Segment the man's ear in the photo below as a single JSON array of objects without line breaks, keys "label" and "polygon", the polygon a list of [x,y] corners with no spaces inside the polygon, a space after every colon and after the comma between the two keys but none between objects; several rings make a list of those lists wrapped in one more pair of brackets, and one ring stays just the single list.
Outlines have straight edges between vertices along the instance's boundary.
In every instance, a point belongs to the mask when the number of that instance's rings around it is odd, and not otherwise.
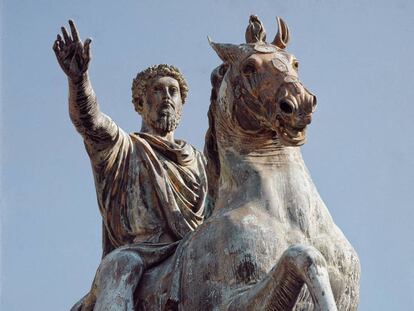
[{"label": "man's ear", "polygon": [[134,106],[136,111],[140,114],[142,114],[143,108],[143,99],[141,98],[134,98]]}]

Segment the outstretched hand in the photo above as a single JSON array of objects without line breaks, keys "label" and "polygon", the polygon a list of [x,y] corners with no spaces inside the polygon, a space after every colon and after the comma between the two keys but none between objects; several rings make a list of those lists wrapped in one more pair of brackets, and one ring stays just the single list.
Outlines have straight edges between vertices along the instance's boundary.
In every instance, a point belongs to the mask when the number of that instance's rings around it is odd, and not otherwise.
[{"label": "outstretched hand", "polygon": [[91,58],[90,53],[90,44],[92,40],[88,37],[83,44],[79,37],[79,34],[73,21],[69,19],[69,23],[71,31],[71,35],[69,35],[65,27],[61,27],[63,38],[59,33],[53,45],[53,49],[56,55],[58,62],[62,69],[68,77],[75,81],[81,78],[84,73],[88,70],[88,66]]}]

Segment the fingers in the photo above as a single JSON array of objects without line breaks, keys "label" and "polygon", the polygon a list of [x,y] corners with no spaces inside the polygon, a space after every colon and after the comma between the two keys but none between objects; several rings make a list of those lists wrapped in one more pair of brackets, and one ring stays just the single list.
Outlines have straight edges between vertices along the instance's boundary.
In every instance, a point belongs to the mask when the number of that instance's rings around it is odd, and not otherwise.
[{"label": "fingers", "polygon": [[63,47],[64,46],[63,43],[61,36],[58,33],[57,38],[54,42],[53,46],[53,50],[54,50],[56,55],[59,57]]},{"label": "fingers", "polygon": [[89,45],[92,41],[92,39],[91,38],[87,38],[84,42],[85,47],[86,45],[89,46]]},{"label": "fingers", "polygon": [[72,42],[72,40],[68,34],[66,28],[62,26],[61,29],[63,36],[64,39],[66,44],[68,44]]},{"label": "fingers", "polygon": [[65,27],[61,27],[61,34],[58,34],[56,39],[53,45],[53,49],[56,55],[59,64],[63,70],[68,76],[72,76],[76,77],[83,73],[87,71],[91,56],[90,55],[90,44],[92,40],[90,38],[86,39],[84,43],[80,41],[79,34],[73,21],[74,20],[69,20],[70,34]]},{"label": "fingers", "polygon": [[80,41],[79,34],[73,21],[74,20],[69,20],[70,30],[71,28],[72,37],[74,42],[78,42]]},{"label": "fingers", "polygon": [[63,59],[62,57],[63,53],[64,44],[60,35],[58,33],[57,38],[54,42],[53,47],[53,49],[57,58],[59,65],[63,68],[64,68]]},{"label": "fingers", "polygon": [[61,49],[64,45],[64,43],[61,36],[60,35],[60,34],[57,35],[57,39],[56,41],[58,44]]},{"label": "fingers", "polygon": [[57,56],[59,56],[60,51],[60,47],[58,41],[59,40],[55,40],[52,48],[53,48],[54,51]]},{"label": "fingers", "polygon": [[92,41],[92,39],[88,38],[87,38],[84,43],[84,58],[86,62],[89,62],[90,60],[90,44]]},{"label": "fingers", "polygon": [[63,40],[60,34],[58,34],[53,46],[53,50],[55,51],[56,55],[61,62],[65,56],[65,55],[67,52],[67,46]]}]

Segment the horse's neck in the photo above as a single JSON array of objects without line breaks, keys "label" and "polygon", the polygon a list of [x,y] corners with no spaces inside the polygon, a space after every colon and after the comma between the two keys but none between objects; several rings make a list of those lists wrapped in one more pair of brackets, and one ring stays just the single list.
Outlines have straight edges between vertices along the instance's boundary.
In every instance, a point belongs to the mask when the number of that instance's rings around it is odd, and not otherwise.
[{"label": "horse's neck", "polygon": [[311,219],[324,219],[325,223],[330,223],[330,217],[319,196],[301,156],[300,148],[296,147],[275,148],[271,151],[268,145],[265,150],[256,150],[242,155],[231,148],[220,150],[220,175],[216,207],[216,212],[220,214],[229,213],[236,215],[255,215],[296,229],[302,232],[304,236],[314,235],[318,230],[318,222]]},{"label": "horse's neck", "polygon": [[220,179],[219,188],[239,192],[253,185],[259,194],[261,186],[265,184],[282,183],[290,178],[279,180],[276,179],[285,175],[302,173],[304,178],[310,179],[301,155],[300,147],[287,147],[282,145],[275,133],[264,129],[257,130],[253,132],[243,129],[234,119],[229,111],[224,110],[223,107],[218,107],[216,123],[216,132],[217,146],[220,159]]},{"label": "horse's neck", "polygon": [[[272,184],[284,184],[288,187],[293,178],[301,178],[310,179],[301,154],[300,148],[296,147],[281,147],[277,142],[273,143],[269,142],[261,147],[254,146],[249,151],[249,144],[247,141],[240,153],[241,146],[226,146],[224,149],[219,147],[220,161],[220,188],[230,192],[238,192],[247,191],[255,197],[263,195],[263,188],[270,185],[276,191]],[[252,137],[250,143],[257,139]]]}]

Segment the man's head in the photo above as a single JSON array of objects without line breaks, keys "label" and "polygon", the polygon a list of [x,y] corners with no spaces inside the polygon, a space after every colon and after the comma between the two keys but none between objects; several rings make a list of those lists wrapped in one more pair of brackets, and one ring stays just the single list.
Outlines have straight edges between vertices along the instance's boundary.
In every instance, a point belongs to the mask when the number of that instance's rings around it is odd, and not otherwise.
[{"label": "man's head", "polygon": [[163,64],[147,68],[143,71],[138,73],[132,84],[132,101],[136,110],[143,118],[144,123],[162,134],[173,131],[177,126],[181,117],[182,106],[185,101],[188,91],[187,83],[182,75],[176,67]]}]

